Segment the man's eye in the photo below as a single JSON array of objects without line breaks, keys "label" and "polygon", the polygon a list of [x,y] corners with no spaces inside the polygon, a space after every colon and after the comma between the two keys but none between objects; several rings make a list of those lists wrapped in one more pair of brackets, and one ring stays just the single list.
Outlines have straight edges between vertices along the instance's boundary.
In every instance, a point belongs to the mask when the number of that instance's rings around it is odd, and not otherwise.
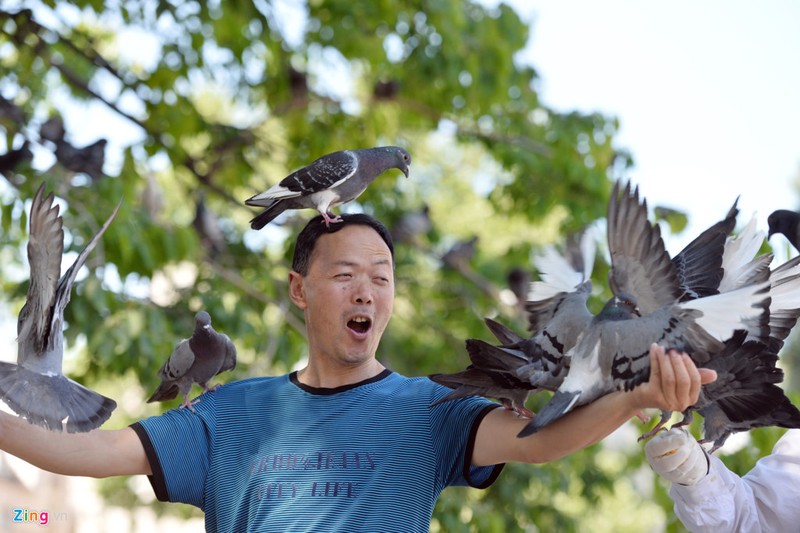
[{"label": "man's eye", "polygon": [[335,277],[341,279],[348,279],[352,277],[352,274],[348,273],[340,273],[335,276]]}]

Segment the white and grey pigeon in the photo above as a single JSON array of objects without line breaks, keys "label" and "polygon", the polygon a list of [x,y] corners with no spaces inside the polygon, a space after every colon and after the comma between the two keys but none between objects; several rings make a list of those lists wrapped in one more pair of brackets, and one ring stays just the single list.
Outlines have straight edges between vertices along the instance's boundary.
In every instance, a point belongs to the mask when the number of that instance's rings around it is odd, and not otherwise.
[{"label": "white and grey pigeon", "polygon": [[108,419],[116,406],[115,402],[77,383],[63,375],[62,366],[64,343],[62,326],[64,310],[70,299],[72,286],[79,271],[118,211],[120,203],[64,274],[60,276],[64,239],[63,222],[58,206],[53,205],[54,193],[44,196],[44,183],[37,191],[31,204],[29,240],[27,250],[30,268],[30,282],[25,303],[19,314],[17,332],[18,351],[17,364],[0,362],[0,398],[15,412],[30,423],[55,431],[84,432],[97,428]]},{"label": "white and grey pigeon", "polygon": [[472,363],[466,370],[450,374],[433,374],[430,379],[455,390],[437,403],[465,396],[477,395],[499,399],[505,407],[529,418],[534,415],[524,406],[528,396],[540,390],[556,391],[567,372],[570,360],[565,355],[592,318],[586,306],[586,302],[591,292],[590,276],[594,261],[595,243],[590,232],[582,232],[580,238],[570,242],[562,254],[550,245],[534,257],[534,262],[540,273],[541,280],[530,285],[529,300],[526,304],[530,329],[535,332],[527,340],[493,319],[485,319],[485,323],[501,345],[495,346],[479,339],[468,339],[465,344]]},{"label": "white and grey pigeon", "polygon": [[[615,390],[631,390],[649,378],[649,347],[653,343],[688,352],[697,365],[701,365],[723,349],[724,343],[736,330],[749,328],[755,335],[768,335],[767,314],[769,283],[754,283],[723,293],[684,301],[683,279],[666,251],[658,226],[651,225],[647,219],[646,202],[639,203],[638,190],[632,192],[628,184],[622,192],[618,182],[613,190],[608,213],[608,241],[612,264],[610,285],[614,294],[600,313],[593,317],[568,354],[570,362],[569,372],[549,402],[520,433],[520,438],[532,434],[576,407],[590,402]],[[723,241],[718,252],[721,257]]]},{"label": "white and grey pigeon", "polygon": [[199,402],[200,398],[190,401],[188,396],[194,383],[200,385],[204,393],[215,390],[218,386],[209,386],[209,382],[221,372],[232,370],[236,364],[236,348],[228,336],[213,330],[209,313],[200,310],[195,317],[195,328],[192,336],[179,342],[168,359],[159,371],[161,382],[159,386],[147,401],[147,403],[171,400],[177,397],[178,393],[182,395],[183,401],[179,408],[187,407],[194,412],[194,405]]},{"label": "white and grey pigeon", "polygon": [[408,178],[411,156],[404,148],[396,146],[386,146],[364,149],[336,151],[323,156],[306,166],[285,177],[281,182],[269,189],[246,200],[245,205],[265,207],[264,211],[251,220],[251,228],[257,230],[262,228],[287,209],[315,208],[322,216],[326,225],[341,221],[340,217],[333,215],[331,209],[356,198],[381,174],[393,168],[400,169]]}]

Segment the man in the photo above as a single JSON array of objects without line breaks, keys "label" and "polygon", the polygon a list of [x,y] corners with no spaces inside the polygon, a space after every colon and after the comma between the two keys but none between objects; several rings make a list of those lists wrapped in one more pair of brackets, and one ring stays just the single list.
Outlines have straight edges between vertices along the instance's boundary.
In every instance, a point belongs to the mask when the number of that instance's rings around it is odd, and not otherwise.
[{"label": "man", "polygon": [[208,531],[427,531],[437,495],[448,485],[489,486],[507,461],[549,462],[599,441],[645,407],[680,411],[696,401],[701,383],[715,379],[711,371],[699,371],[685,354],[669,353],[653,344],[650,381],[629,393],[613,393],[575,411],[528,438],[515,437],[528,421],[482,398],[465,398],[428,407],[450,391],[424,378],[406,378],[386,369],[375,357],[379,342],[390,319],[394,300],[394,251],[387,229],[367,215],[343,215],[343,221],[327,228],[320,216],[311,220],[298,237],[289,282],[290,299],[304,312],[309,346],[308,365],[300,371],[284,376],[249,379],[231,383],[203,396],[194,413],[176,409],[116,431],[98,430],[85,434],[48,433],[10,415],[0,416],[0,447],[40,467],[57,473],[100,477],[147,474],[159,499],[191,503],[204,509]]},{"label": "man", "polygon": [[800,527],[800,429],[789,429],[777,442],[771,454],[760,459],[750,472],[741,477],[727,469],[722,461],[716,457],[708,455],[693,437],[683,429],[675,428],[652,439],[645,447],[646,455],[653,469],[660,475],[671,482],[670,495],[673,499],[675,513],[688,530],[695,532],[733,532],[748,533],[798,531]]}]

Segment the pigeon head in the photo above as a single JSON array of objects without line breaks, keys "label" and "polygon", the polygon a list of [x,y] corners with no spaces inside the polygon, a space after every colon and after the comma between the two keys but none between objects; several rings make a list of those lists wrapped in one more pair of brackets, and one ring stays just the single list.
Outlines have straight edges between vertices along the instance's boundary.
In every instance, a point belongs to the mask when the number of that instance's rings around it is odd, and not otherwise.
[{"label": "pigeon head", "polygon": [[636,299],[631,295],[623,291],[613,296],[605,305],[603,309],[596,317],[596,319],[605,321],[610,320],[625,320],[636,317],[641,317],[641,313],[636,302]]},{"label": "pigeon head", "polygon": [[794,230],[797,226],[800,215],[794,211],[781,209],[782,210],[777,210],[770,214],[768,218],[768,238],[777,233],[782,233],[786,234]]},{"label": "pigeon head", "polygon": [[411,157],[408,151],[401,147],[393,146],[391,147],[387,147],[388,150],[391,150],[394,156],[394,168],[396,168],[403,172],[407,179],[409,176],[409,169],[411,162]]},{"label": "pigeon head", "polygon": [[211,324],[211,318],[208,312],[204,311],[201,311],[196,314],[195,319],[197,329],[198,328],[208,328]]}]

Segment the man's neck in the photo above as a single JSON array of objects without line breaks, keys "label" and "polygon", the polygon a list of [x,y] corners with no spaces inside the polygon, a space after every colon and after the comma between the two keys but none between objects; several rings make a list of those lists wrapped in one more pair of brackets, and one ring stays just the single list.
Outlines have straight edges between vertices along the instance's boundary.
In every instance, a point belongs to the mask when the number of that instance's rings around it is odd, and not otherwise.
[{"label": "man's neck", "polygon": [[326,365],[310,360],[308,365],[297,372],[297,380],[304,385],[315,388],[336,388],[361,382],[376,376],[386,368],[376,360],[372,359],[361,364],[352,366],[333,365]]}]

